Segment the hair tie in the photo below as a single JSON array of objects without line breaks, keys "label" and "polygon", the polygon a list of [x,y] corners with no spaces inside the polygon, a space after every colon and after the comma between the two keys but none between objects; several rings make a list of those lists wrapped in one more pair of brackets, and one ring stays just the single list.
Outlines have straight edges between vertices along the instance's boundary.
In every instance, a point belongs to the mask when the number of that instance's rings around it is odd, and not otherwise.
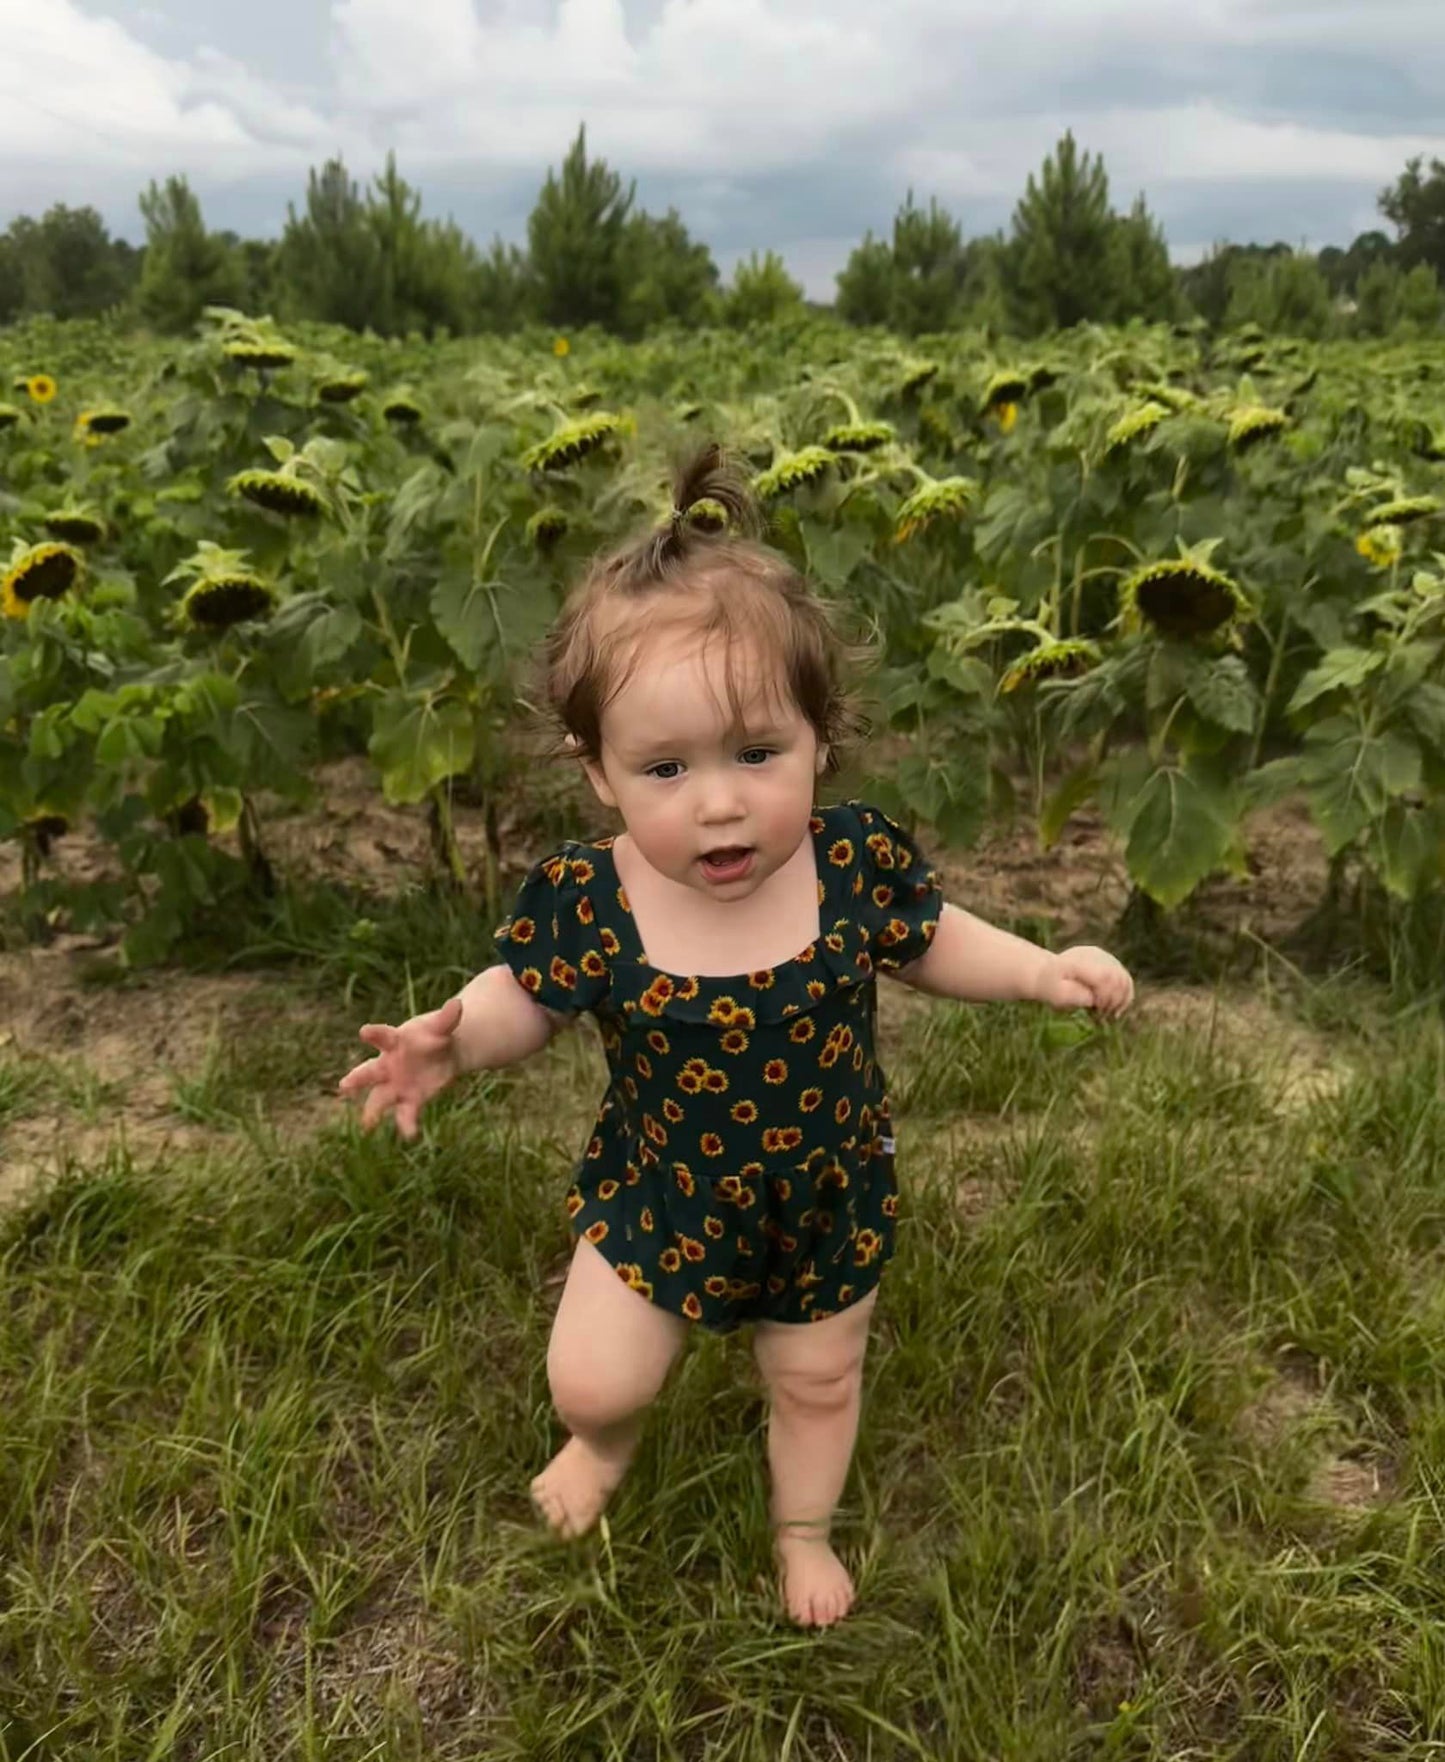
[{"label": "hair tie", "polygon": [[671,528],[674,536],[680,532],[687,519],[687,510],[678,505],[674,504],[670,518]]}]

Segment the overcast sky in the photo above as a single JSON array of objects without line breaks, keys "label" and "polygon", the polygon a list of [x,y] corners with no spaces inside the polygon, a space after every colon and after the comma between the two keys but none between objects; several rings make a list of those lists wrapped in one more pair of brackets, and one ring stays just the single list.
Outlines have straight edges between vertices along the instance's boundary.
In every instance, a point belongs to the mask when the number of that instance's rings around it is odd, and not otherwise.
[{"label": "overcast sky", "polygon": [[1414,154],[1445,157],[1445,0],[823,0],[0,0],[0,224],[58,202],[95,205],[118,234],[144,237],[135,197],[150,179],[185,171],[212,226],[273,237],[304,194],[307,168],[340,153],[354,176],[370,176],[394,148],[402,174],[422,189],[427,213],[450,214],[483,244],[495,234],[520,241],[536,188],[585,120],[589,147],[636,184],[639,204],[656,213],[673,204],[726,270],[753,246],[778,248],[813,296],[831,298],[834,274],[866,230],[885,231],[910,184],[921,203],[936,195],[972,234],[1005,226],[1028,177],[1068,126],[1084,148],[1103,153],[1116,208],[1144,192],[1178,260],[1193,260],[1216,238],[1340,245],[1381,221],[1374,198]]}]

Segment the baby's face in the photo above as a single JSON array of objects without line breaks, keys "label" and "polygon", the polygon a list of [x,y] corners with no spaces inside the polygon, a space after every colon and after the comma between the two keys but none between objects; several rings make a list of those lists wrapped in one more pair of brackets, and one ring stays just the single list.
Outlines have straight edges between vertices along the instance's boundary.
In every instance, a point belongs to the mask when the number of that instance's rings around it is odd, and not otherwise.
[{"label": "baby's face", "polygon": [[[751,654],[737,655],[746,720],[742,732],[730,729],[724,649],[718,640],[703,649],[696,633],[674,632],[642,637],[643,649],[632,675],[603,713],[601,766],[586,765],[598,798],[621,813],[632,843],[662,875],[720,902],[746,898],[789,860],[807,835],[816,779],[827,759],[808,720],[781,688],[769,692],[767,673]],[[727,861],[727,853],[743,853],[739,861]]]}]

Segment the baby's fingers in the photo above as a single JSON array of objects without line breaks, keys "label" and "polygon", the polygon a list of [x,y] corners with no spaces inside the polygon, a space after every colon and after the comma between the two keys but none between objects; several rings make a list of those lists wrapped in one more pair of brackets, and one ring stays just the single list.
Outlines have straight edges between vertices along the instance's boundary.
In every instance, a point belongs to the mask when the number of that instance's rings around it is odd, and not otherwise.
[{"label": "baby's fingers", "polygon": [[370,1131],[396,1102],[398,1093],[394,1085],[383,1081],[376,1084],[371,1090],[362,1111],[361,1126],[363,1132]]},{"label": "baby's fingers", "polygon": [[398,1042],[398,1030],[387,1024],[366,1024],[359,1031],[359,1037],[365,1042],[384,1052],[392,1049]]},{"label": "baby's fingers", "polygon": [[339,1094],[345,1096],[354,1095],[374,1085],[380,1078],[383,1061],[380,1057],[364,1060],[351,1068],[338,1082],[337,1089]]}]

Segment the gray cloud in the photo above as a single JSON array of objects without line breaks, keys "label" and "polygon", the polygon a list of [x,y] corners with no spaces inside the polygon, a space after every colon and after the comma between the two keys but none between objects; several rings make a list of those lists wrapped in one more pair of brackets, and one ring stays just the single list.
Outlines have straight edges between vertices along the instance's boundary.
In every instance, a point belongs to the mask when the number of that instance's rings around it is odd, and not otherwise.
[{"label": "gray cloud", "polygon": [[675,206],[725,267],[753,246],[779,248],[813,294],[830,295],[833,275],[864,230],[885,231],[906,189],[944,201],[971,235],[1005,226],[1026,179],[1066,127],[1105,158],[1118,207],[1143,190],[1178,256],[1192,256],[1217,237],[1339,244],[1379,221],[1374,197],[1414,153],[1445,154],[1445,6],[1426,0],[1215,0],[1206,8],[1161,8],[1147,0],[1032,0],[1028,10],[988,0],[670,0],[247,0],[0,0],[0,219],[58,201],[92,201],[120,233],[140,236],[136,194],[150,178],[185,169],[213,224],[267,236],[304,195],[307,168],[340,151],[355,176],[369,176],[392,147],[432,213],[449,213],[480,240],[519,237],[538,184],[586,118],[590,145],[636,183],[647,209]]}]

